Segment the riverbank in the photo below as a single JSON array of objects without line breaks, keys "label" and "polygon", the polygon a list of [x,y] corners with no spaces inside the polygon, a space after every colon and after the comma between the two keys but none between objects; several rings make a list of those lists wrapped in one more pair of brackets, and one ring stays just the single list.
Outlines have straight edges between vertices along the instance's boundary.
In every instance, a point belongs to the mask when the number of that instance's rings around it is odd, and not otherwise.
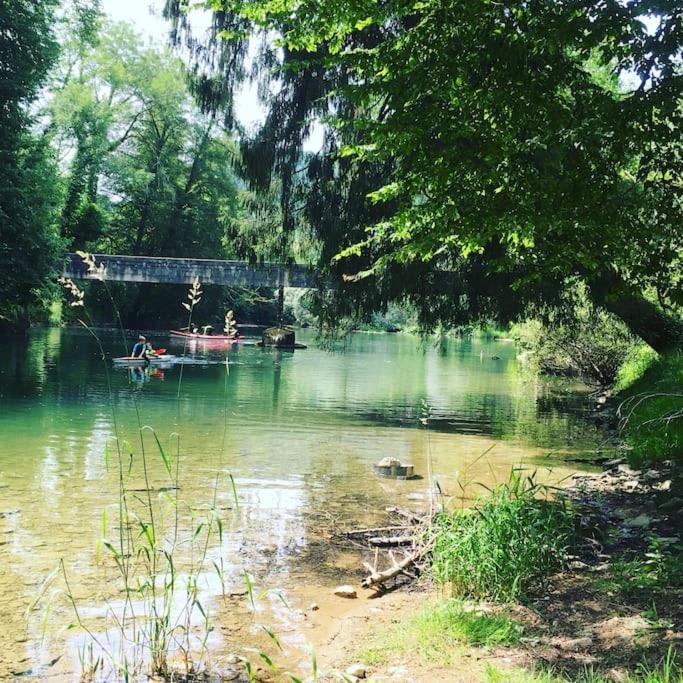
[{"label": "riverbank", "polygon": [[683,559],[681,542],[683,501],[673,493],[680,490],[681,470],[668,462],[644,471],[633,470],[624,462],[612,461],[601,473],[576,475],[565,494],[577,510],[582,531],[579,542],[570,549],[565,569],[552,575],[542,589],[535,590],[524,605],[450,600],[428,580],[404,593],[392,593],[375,600],[364,600],[319,639],[318,659],[329,680],[353,666],[362,665],[369,680],[430,682],[559,681],[586,680],[586,671],[595,672],[592,681],[681,681],[681,674],[646,679],[644,666],[652,670],[683,647]]}]

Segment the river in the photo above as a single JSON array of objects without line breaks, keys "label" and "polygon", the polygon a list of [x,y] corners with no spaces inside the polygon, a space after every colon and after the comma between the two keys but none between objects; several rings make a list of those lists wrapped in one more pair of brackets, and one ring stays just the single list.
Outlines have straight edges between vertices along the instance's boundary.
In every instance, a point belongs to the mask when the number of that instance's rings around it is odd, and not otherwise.
[{"label": "river", "polygon": [[[102,559],[101,537],[116,534],[118,475],[112,460],[116,442],[130,441],[133,452],[129,487],[146,495],[140,467],[140,425],[150,425],[170,452],[179,442],[179,498],[183,505],[182,525],[214,500],[224,518],[225,534],[210,545],[207,561],[220,561],[225,573],[220,584],[207,568],[200,590],[202,599],[223,626],[212,631],[209,645],[219,653],[239,649],[245,630],[225,624],[239,611],[243,622],[254,610],[295,645],[306,639],[294,613],[316,596],[329,595],[337,583],[358,584],[361,570],[357,551],[328,544],[329,535],[338,529],[382,521],[385,506],[425,507],[430,472],[451,504],[465,504],[481,487],[506,478],[512,466],[523,464],[549,481],[560,481],[578,467],[562,463],[562,455],[580,455],[594,449],[603,437],[585,418],[593,408],[586,390],[580,383],[534,376],[520,366],[512,343],[478,340],[447,340],[435,347],[408,335],[353,334],[342,349],[332,353],[317,347],[313,334],[302,332],[297,337],[310,348],[293,352],[265,350],[244,344],[225,349],[192,348],[160,336],[153,340],[173,353],[187,353],[196,363],[142,371],[113,367],[108,357],[124,354],[119,334],[100,332],[104,362],[98,341],[85,330],[50,329],[33,332],[26,342],[4,339],[0,368],[0,622],[0,678],[72,680],[79,667],[79,636],[67,628],[75,619],[56,578],[27,616],[45,578],[63,560],[82,618],[106,633],[104,606],[120,591],[113,562]],[[421,478],[409,481],[378,479],[371,466],[387,455],[413,464]],[[162,496],[170,480],[148,430],[144,431],[154,496]],[[257,592],[276,587],[283,593],[262,598],[263,607],[245,608],[244,571],[252,577]],[[228,610],[218,597],[227,590],[242,606]],[[238,504],[228,476],[234,477]]]}]

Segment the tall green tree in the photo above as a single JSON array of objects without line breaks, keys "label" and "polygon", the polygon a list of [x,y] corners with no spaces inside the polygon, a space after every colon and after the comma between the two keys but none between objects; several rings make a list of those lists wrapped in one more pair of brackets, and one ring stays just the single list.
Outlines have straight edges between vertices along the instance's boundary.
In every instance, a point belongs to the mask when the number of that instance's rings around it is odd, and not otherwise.
[{"label": "tall green tree", "polygon": [[[66,190],[61,216],[62,233],[72,249],[165,257],[223,258],[234,253],[234,227],[245,211],[240,199],[242,192],[233,167],[238,151],[233,139],[214,117],[202,115],[192,100],[181,62],[170,50],[144,44],[131,26],[98,21],[95,33],[83,38],[77,35],[66,43],[46,106],[50,135],[62,161]],[[155,325],[177,320],[184,310],[177,304],[184,296],[182,287],[155,285],[131,285],[114,288],[125,323],[132,325]],[[94,286],[88,302],[106,318],[111,316],[110,302]],[[215,290],[204,297],[205,308],[217,309],[224,292]]]},{"label": "tall green tree", "polygon": [[34,2],[30,0],[0,0],[0,156],[0,326],[27,326],[30,305],[39,302],[50,275],[57,253],[58,241],[54,221],[54,189],[56,177],[49,148],[32,133],[30,107],[58,53],[54,32],[56,1]]},{"label": "tall green tree", "polygon": [[[679,346],[683,329],[676,311],[683,299],[681,286],[683,151],[681,143],[683,15],[676,0],[552,0],[485,2],[458,0],[320,2],[316,0],[214,1],[213,63],[222,66],[208,77],[198,52],[196,86],[205,107],[228,108],[251,41],[262,34],[277,36],[275,43],[264,40],[257,61],[263,81],[277,80],[277,88],[262,87],[269,110],[265,125],[244,147],[245,166],[255,185],[266,186],[274,172],[282,182],[285,225],[296,220],[294,197],[299,184],[308,189],[306,216],[327,246],[322,257],[342,253],[329,269],[350,282],[336,299],[348,307],[372,307],[406,295],[420,306],[424,321],[521,314],[530,305],[560,305],[584,282],[593,300],[622,319],[631,330],[660,352]],[[315,118],[327,122],[324,150],[308,162],[305,181],[297,177],[306,133]],[[170,0],[166,6],[181,35],[192,28],[183,15],[188,2]]]}]

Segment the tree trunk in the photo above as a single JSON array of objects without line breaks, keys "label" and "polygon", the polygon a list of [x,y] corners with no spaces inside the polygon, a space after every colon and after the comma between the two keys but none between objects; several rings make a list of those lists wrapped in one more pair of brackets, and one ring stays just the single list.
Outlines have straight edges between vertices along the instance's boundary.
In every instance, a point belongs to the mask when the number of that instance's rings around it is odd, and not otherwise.
[{"label": "tree trunk", "polygon": [[613,273],[591,282],[591,288],[595,301],[622,321],[634,335],[639,337],[659,353],[665,353],[680,348],[683,343],[683,323],[677,318],[666,313],[639,293],[634,291],[623,282],[617,275]]}]

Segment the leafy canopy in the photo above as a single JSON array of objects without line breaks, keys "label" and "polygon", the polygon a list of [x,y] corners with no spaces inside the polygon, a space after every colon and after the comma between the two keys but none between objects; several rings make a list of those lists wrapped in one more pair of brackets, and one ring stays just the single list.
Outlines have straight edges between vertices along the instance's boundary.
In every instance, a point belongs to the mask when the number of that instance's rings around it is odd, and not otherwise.
[{"label": "leafy canopy", "polygon": [[[545,284],[567,293],[582,279],[602,304],[656,290],[667,306],[681,302],[681,106],[683,19],[676,2],[597,0],[540,0],[532,2],[470,2],[466,0],[362,0],[340,3],[317,0],[211,0],[214,14],[214,52],[222,55],[210,89],[204,88],[204,104],[225,107],[239,69],[227,76],[227,65],[243,64],[249,38],[276,36],[276,41],[262,40],[257,66],[262,80],[278,87],[263,88],[270,111],[264,127],[244,148],[245,167],[259,183],[273,170],[283,179],[285,216],[293,221],[297,181],[308,188],[307,216],[330,247],[325,256],[341,251],[342,263],[332,267],[360,277],[372,276],[373,288],[396,273],[421,272],[420,262],[429,262],[431,271],[482,269],[482,275],[516,288],[521,299],[537,300]],[[304,140],[313,118],[326,121],[325,149],[311,164],[305,182],[295,178]],[[341,224],[321,208],[322,201],[339,203]],[[179,17],[187,3],[168,2],[167,13]],[[404,278],[404,288],[416,295],[415,278]],[[393,297],[402,287],[388,287]]]}]

